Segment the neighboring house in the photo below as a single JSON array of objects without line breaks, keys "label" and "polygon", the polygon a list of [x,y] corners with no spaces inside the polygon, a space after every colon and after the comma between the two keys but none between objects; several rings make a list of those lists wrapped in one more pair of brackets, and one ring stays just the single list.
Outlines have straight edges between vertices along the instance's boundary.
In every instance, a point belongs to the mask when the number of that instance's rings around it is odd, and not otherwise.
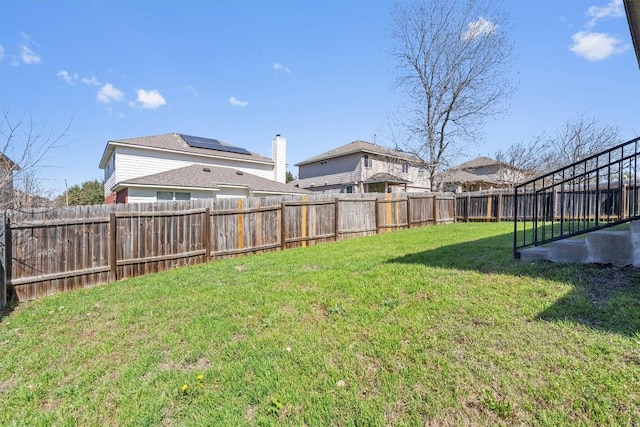
[{"label": "neighboring house", "polygon": [[278,135],[272,140],[272,159],[214,139],[172,133],[160,135],[118,140],[108,142],[99,165],[105,172],[105,203],[129,203],[152,202],[160,200],[186,200],[231,197],[243,197],[307,193],[285,183],[286,159],[286,139]]},{"label": "neighboring house", "polygon": [[479,157],[470,161],[461,164],[441,173],[438,177],[439,185],[443,191],[462,192],[466,192],[487,190],[499,188],[509,188],[534,176],[533,172],[516,168],[488,157]]},{"label": "neighboring house", "polygon": [[13,208],[15,204],[14,189],[14,171],[19,171],[20,167],[4,154],[0,154],[0,209],[8,209]]},{"label": "neighboring house", "polygon": [[430,191],[430,185],[427,173],[416,158],[401,151],[395,150],[364,141],[355,141],[296,164],[299,169],[298,179],[290,183],[299,187],[316,192],[331,193],[395,192],[404,191]]}]

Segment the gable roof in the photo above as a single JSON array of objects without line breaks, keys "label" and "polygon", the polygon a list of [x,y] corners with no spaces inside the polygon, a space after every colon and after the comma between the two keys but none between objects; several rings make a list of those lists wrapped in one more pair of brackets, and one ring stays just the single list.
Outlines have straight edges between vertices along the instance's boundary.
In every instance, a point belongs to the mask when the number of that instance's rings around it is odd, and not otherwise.
[{"label": "gable roof", "polygon": [[19,165],[18,165],[3,153],[0,153],[0,161],[4,162],[8,165],[9,169],[13,171],[17,171],[21,169]]},{"label": "gable roof", "polygon": [[371,183],[384,183],[397,184],[410,183],[411,181],[392,175],[392,174],[380,172],[375,174],[369,178],[363,182],[370,184]]},{"label": "gable roof", "polygon": [[245,187],[254,192],[275,194],[310,193],[309,191],[268,179],[232,168],[193,164],[192,165],[159,173],[136,178],[122,182],[118,186],[133,186],[138,185],[160,187],[172,187],[190,189],[216,190],[223,186]]},{"label": "gable roof", "polygon": [[457,169],[450,169],[441,173],[439,177],[442,183],[452,184],[475,183],[479,183],[500,184],[502,181],[500,175],[495,173],[489,174],[477,174],[455,168]]},{"label": "gable roof", "polygon": [[358,140],[331,150],[303,161],[295,164],[295,166],[299,166],[333,158],[344,156],[355,153],[363,152],[364,153],[376,154],[414,162],[418,159],[410,155],[401,151],[392,149],[365,141]]},{"label": "gable roof", "polygon": [[[107,141],[108,142],[99,165],[100,168],[105,168],[110,157],[116,146],[126,146],[170,152],[181,153],[186,153],[201,156],[240,160],[253,163],[274,164],[273,160],[267,157],[254,153],[245,154],[204,148],[193,147],[188,144],[185,138],[190,136],[177,133],[169,133],[158,135]],[[228,147],[231,149],[239,149],[237,147],[222,141],[216,141],[223,147]]]},{"label": "gable roof", "polygon": [[482,167],[499,165],[503,165],[496,160],[485,156],[481,156],[461,164],[453,167],[452,169],[468,169]]}]

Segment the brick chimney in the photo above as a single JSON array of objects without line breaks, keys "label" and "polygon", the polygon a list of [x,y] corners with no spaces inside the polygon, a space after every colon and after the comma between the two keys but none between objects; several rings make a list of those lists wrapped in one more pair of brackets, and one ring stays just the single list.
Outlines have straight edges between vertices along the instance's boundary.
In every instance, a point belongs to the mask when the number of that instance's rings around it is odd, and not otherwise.
[{"label": "brick chimney", "polygon": [[275,163],[274,172],[274,180],[278,182],[285,183],[286,181],[286,139],[279,134],[278,133],[272,141],[272,159]]}]

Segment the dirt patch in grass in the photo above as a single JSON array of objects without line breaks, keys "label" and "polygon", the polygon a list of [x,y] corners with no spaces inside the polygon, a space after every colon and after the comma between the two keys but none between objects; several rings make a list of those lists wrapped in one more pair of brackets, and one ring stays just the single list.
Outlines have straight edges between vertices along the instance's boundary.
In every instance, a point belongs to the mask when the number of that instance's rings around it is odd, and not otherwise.
[{"label": "dirt patch in grass", "polygon": [[17,385],[17,381],[12,379],[5,381],[0,381],[0,394],[2,394],[12,389]]},{"label": "dirt patch in grass", "polygon": [[594,305],[599,308],[605,306],[612,298],[621,293],[631,290],[633,286],[632,273],[629,268],[625,268],[606,266],[591,268],[585,271],[579,271],[577,274],[578,279],[583,286],[581,290],[584,296]]},{"label": "dirt patch in grass", "polygon": [[250,405],[252,406],[248,406],[245,413],[245,419],[250,422],[253,421],[258,410],[258,407],[254,405]]}]

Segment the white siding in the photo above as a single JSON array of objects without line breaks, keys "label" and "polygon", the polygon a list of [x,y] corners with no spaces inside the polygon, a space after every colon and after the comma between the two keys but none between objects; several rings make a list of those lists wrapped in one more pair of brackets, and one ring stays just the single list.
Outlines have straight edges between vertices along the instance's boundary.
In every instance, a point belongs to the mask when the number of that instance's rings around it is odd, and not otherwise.
[{"label": "white siding", "polygon": [[286,183],[286,139],[277,134],[276,136],[272,141],[272,160],[275,162],[274,175],[272,179],[278,182]]},{"label": "white siding", "polygon": [[245,198],[250,196],[249,191],[245,188],[239,188],[221,187],[220,191],[216,195],[217,198]]},{"label": "white siding", "polygon": [[268,179],[273,179],[274,165],[248,163],[241,160],[209,158],[179,153],[172,153],[160,152],[132,147],[116,147],[115,152],[116,173],[111,175],[114,179],[105,184],[105,193],[110,193],[117,182],[121,182],[140,177],[150,175],[196,164],[227,167],[236,169]]},{"label": "white siding", "polygon": [[191,196],[191,200],[206,199],[216,198],[214,191],[198,190],[178,190],[171,188],[153,188],[129,187],[128,192],[128,203],[151,203],[157,201],[157,191],[172,191],[189,192]]},{"label": "white siding", "polygon": [[245,188],[222,187],[219,191],[195,190],[168,188],[163,188],[129,187],[128,192],[128,203],[152,203],[157,201],[157,191],[172,191],[189,192],[192,200],[219,198],[245,198],[250,196],[249,191]]}]

